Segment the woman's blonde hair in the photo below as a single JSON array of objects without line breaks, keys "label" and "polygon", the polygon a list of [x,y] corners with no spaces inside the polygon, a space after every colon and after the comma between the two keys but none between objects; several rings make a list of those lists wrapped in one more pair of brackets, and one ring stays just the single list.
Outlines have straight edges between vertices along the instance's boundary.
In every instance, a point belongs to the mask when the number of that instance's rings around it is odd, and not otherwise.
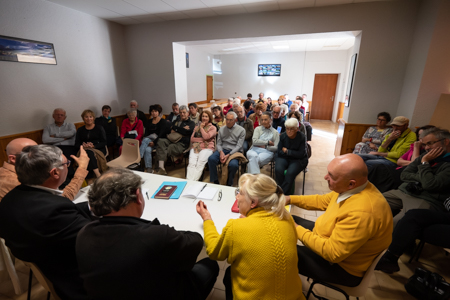
[{"label": "woman's blonde hair", "polygon": [[276,184],[275,180],[268,176],[263,174],[247,174],[242,175],[239,179],[239,186],[241,192],[247,201],[258,200],[258,207],[263,207],[265,210],[273,213],[281,219],[287,219],[289,215],[285,208],[286,199],[281,188]]},{"label": "woman's blonde hair", "polygon": [[95,113],[91,110],[87,109],[83,111],[81,115],[81,116],[84,120],[84,117],[88,114],[92,115],[94,119],[95,117]]}]

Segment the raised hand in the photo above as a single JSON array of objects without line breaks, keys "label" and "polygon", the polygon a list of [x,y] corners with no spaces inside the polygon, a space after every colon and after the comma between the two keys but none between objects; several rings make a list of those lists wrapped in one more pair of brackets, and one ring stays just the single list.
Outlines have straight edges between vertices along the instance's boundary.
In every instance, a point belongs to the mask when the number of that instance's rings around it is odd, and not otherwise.
[{"label": "raised hand", "polygon": [[206,204],[202,201],[199,201],[196,206],[196,210],[199,215],[200,215],[203,220],[204,221],[208,220],[212,220],[211,217],[211,215],[207,208]]},{"label": "raised hand", "polygon": [[76,157],[75,155],[71,155],[71,157],[76,163],[77,161],[78,166],[83,169],[87,169],[88,164],[90,159],[89,158],[86,152],[83,147],[84,146],[80,146],[80,157]]}]

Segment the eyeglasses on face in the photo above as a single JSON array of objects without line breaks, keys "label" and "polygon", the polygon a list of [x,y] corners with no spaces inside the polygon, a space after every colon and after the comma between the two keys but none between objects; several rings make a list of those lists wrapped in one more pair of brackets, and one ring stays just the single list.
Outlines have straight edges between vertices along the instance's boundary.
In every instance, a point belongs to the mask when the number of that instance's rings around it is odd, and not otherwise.
[{"label": "eyeglasses on face", "polygon": [[444,139],[440,139],[435,141],[429,142],[425,144],[424,144],[426,148],[427,146],[430,147],[434,145],[434,144],[443,140],[445,139],[443,138]]},{"label": "eyeglasses on face", "polygon": [[386,122],[387,120],[386,119],[378,118],[377,120],[382,122]]},{"label": "eyeglasses on face", "polygon": [[237,196],[240,192],[240,188],[237,188],[235,191],[235,196]]},{"label": "eyeglasses on face", "polygon": [[69,167],[71,163],[71,160],[67,160],[67,162],[66,163],[62,163],[61,166],[63,166],[67,164],[67,167]]}]

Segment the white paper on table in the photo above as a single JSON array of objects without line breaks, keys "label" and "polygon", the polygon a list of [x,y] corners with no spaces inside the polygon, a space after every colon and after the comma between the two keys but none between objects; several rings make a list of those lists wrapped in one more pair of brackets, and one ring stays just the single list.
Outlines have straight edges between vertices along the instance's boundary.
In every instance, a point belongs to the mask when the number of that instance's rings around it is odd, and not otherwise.
[{"label": "white paper on table", "polygon": [[218,188],[210,187],[206,187],[206,184],[203,184],[199,183],[197,184],[191,185],[185,189],[181,195],[181,197],[185,197],[189,198],[207,200],[213,200],[214,197],[218,191]]}]

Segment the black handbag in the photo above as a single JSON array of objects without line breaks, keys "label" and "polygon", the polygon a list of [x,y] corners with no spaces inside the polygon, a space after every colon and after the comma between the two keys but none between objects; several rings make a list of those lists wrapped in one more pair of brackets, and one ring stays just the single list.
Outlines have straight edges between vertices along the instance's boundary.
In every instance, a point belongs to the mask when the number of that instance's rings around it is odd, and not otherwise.
[{"label": "black handbag", "polygon": [[[126,132],[124,136],[124,138],[132,139],[136,139],[137,135],[138,134],[132,133],[134,134],[130,134],[129,132]],[[134,131],[137,125],[137,121],[138,121],[137,119],[136,123],[132,129],[132,130],[129,131]]]},{"label": "black handbag", "polygon": [[420,268],[416,268],[414,275],[410,277],[405,285],[406,291],[413,296],[418,299],[437,300],[446,300],[450,299],[450,284],[446,282],[444,278],[438,274]]}]

